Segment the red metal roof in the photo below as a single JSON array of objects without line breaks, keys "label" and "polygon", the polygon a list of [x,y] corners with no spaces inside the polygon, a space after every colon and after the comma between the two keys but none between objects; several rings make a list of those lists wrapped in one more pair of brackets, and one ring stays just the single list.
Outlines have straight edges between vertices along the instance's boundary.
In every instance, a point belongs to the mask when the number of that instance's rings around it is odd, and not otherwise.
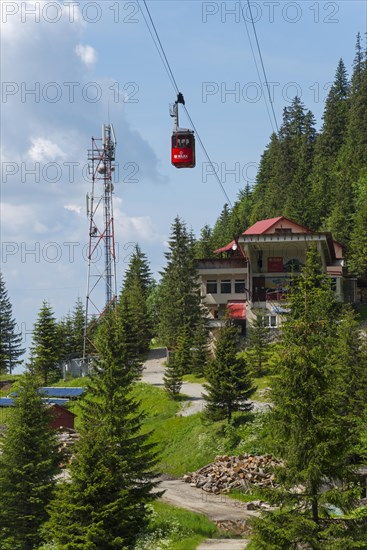
[{"label": "red metal roof", "polygon": [[249,228],[242,234],[246,235],[255,235],[262,234],[269,229],[276,223],[284,218],[283,216],[279,216],[281,217],[277,217],[259,221],[257,222]]},{"label": "red metal roof", "polygon": [[305,231],[302,232],[312,233],[312,230],[284,216],[280,216],[278,217],[272,218],[264,220],[258,221],[244,232],[243,235],[260,235],[265,233],[273,226],[280,221],[285,220],[297,226]]},{"label": "red metal roof", "polygon": [[213,251],[216,252],[214,253],[225,252],[231,250],[233,245],[235,244],[235,239],[228,244],[223,247]]},{"label": "red metal roof", "polygon": [[237,302],[232,301],[227,303],[227,309],[230,317],[234,319],[238,319],[245,320],[246,318],[246,302],[244,301],[235,301]]}]

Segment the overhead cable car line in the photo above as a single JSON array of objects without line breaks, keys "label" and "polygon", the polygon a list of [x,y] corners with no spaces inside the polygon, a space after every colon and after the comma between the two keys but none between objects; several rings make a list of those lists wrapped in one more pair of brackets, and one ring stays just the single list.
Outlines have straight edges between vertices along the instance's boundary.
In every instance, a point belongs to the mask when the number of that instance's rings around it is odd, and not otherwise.
[{"label": "overhead cable car line", "polygon": [[[262,56],[259,42],[255,25],[252,14],[251,5],[249,0],[247,0],[247,4],[249,9],[250,16],[257,47],[260,60],[267,90],[270,103],[277,131],[279,134],[279,129],[276,116],[275,114],[273,102],[271,96],[269,85]],[[241,2],[241,8],[242,16],[244,20],[246,27],[247,31],[246,17],[245,19],[244,8]],[[251,48],[253,52],[252,46],[250,40]],[[255,62],[256,68],[257,68],[256,60]],[[260,81],[261,84],[261,78]],[[267,108],[268,110],[268,105]]]},{"label": "overhead cable car line", "polygon": [[[254,50],[246,19],[244,12],[244,7],[242,3],[241,2],[241,6],[242,18],[243,18],[249,43],[253,58],[256,69],[257,74],[260,87],[262,90],[262,80],[261,76]],[[268,101],[265,93],[264,95],[264,101],[272,130],[275,134],[275,130],[271,113],[269,109],[268,102]],[[252,14],[251,17],[252,19]]]},{"label": "overhead cable car line", "polygon": [[[168,74],[172,85],[176,93],[179,94],[179,89],[171,68],[160,39],[147,5],[146,0],[143,0],[144,5],[148,15],[156,37],[156,41],[154,39],[149,26],[146,18],[142,10],[144,20],[152,37],[154,43],[157,49],[163,63]],[[223,192],[230,207],[232,208],[233,206],[232,202],[229,197],[223,185],[204,145],[188,111],[187,107],[183,104],[184,109],[189,120],[191,125],[195,132],[198,140],[205,156],[212,169],[214,175],[219,185]]]},{"label": "overhead cable car line", "polygon": [[[149,25],[143,10],[140,8],[143,17],[151,37],[159,55],[162,61],[164,67],[170,80],[173,87],[178,94],[179,92],[178,87],[171,70],[167,59],[164,53],[164,51],[159,39],[159,37],[157,38],[161,48],[157,45],[156,38],[155,38]],[[154,30],[158,37],[155,27],[154,22],[153,22],[146,4],[145,0],[143,0],[150,19]],[[163,50],[163,55],[162,53]]]}]

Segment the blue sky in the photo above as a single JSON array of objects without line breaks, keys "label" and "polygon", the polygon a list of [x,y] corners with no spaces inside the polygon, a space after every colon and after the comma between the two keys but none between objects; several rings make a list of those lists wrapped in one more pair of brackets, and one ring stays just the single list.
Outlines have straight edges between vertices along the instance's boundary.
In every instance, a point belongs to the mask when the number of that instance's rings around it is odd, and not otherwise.
[{"label": "blue sky", "polygon": [[[138,242],[150,261],[155,275],[162,268],[171,222],[178,213],[197,234],[205,223],[213,224],[226,200],[201,151],[197,150],[197,167],[192,170],[177,170],[170,165],[170,138],[172,123],[167,105],[175,99],[175,94],[136,3],[131,1],[66,2],[44,1],[27,2],[3,1],[1,5],[1,62],[2,82],[1,123],[1,266],[17,320],[28,347],[33,323],[43,299],[49,300],[59,318],[67,313],[79,295],[84,300],[87,268],[82,252],[88,240],[88,224],[85,212],[85,196],[91,187],[84,173],[91,136],[100,137],[102,123],[112,121],[117,135],[117,156],[119,180],[115,185],[114,205],[119,256],[117,278],[120,286],[133,244]],[[260,157],[269,139],[272,129],[263,98],[263,79],[259,82],[239,2],[162,1],[151,0],[148,5],[179,87],[185,96],[187,107],[232,202],[246,182],[253,183]],[[350,74],[353,59],[356,34],[367,30],[367,5],[365,0],[349,1],[252,1],[251,5],[268,79],[273,85],[275,114],[280,125],[283,109],[297,93],[315,116],[319,128],[328,86],[333,79],[339,58],[343,58]],[[247,11],[251,43],[256,46]],[[189,126],[182,112],[180,125]]]}]

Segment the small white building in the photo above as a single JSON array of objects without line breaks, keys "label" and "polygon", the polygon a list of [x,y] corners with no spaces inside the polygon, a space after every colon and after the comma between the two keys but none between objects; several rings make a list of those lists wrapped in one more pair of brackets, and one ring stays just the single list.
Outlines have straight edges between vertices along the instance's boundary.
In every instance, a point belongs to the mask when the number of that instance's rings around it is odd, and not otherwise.
[{"label": "small white building", "polygon": [[229,314],[240,327],[243,335],[246,331],[246,325],[250,324],[257,314],[263,315],[269,328],[277,328],[281,322],[282,315],[286,312],[286,294],[290,279],[298,274],[305,263],[307,252],[311,244],[315,244],[320,254],[325,273],[331,278],[338,300],[345,302],[356,302],[356,279],[347,276],[342,245],[332,239],[331,233],[325,232],[315,232],[281,215],[280,217],[259,221],[249,228],[235,241],[216,251],[218,258],[203,259],[197,260],[197,267],[200,279],[202,301],[209,311],[211,329],[222,327],[224,315]]}]

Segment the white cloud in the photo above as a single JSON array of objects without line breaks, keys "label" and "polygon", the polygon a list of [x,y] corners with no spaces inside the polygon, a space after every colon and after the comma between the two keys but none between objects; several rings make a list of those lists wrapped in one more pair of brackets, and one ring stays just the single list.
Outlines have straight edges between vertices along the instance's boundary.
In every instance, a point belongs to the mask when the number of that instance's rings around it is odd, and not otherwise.
[{"label": "white cloud", "polygon": [[69,205],[64,205],[64,209],[69,210],[67,211],[73,212],[79,215],[80,215],[82,211],[82,207],[78,205],[72,204],[67,204]]},{"label": "white cloud", "polygon": [[95,50],[92,46],[88,45],[86,45],[78,44],[75,49],[75,52],[86,66],[91,66],[96,62],[97,58],[97,54]]},{"label": "white cloud", "polygon": [[66,156],[63,150],[55,143],[48,139],[39,137],[37,138],[31,138],[32,145],[28,151],[28,155],[30,159],[36,162],[43,162],[51,160],[63,159]]}]

